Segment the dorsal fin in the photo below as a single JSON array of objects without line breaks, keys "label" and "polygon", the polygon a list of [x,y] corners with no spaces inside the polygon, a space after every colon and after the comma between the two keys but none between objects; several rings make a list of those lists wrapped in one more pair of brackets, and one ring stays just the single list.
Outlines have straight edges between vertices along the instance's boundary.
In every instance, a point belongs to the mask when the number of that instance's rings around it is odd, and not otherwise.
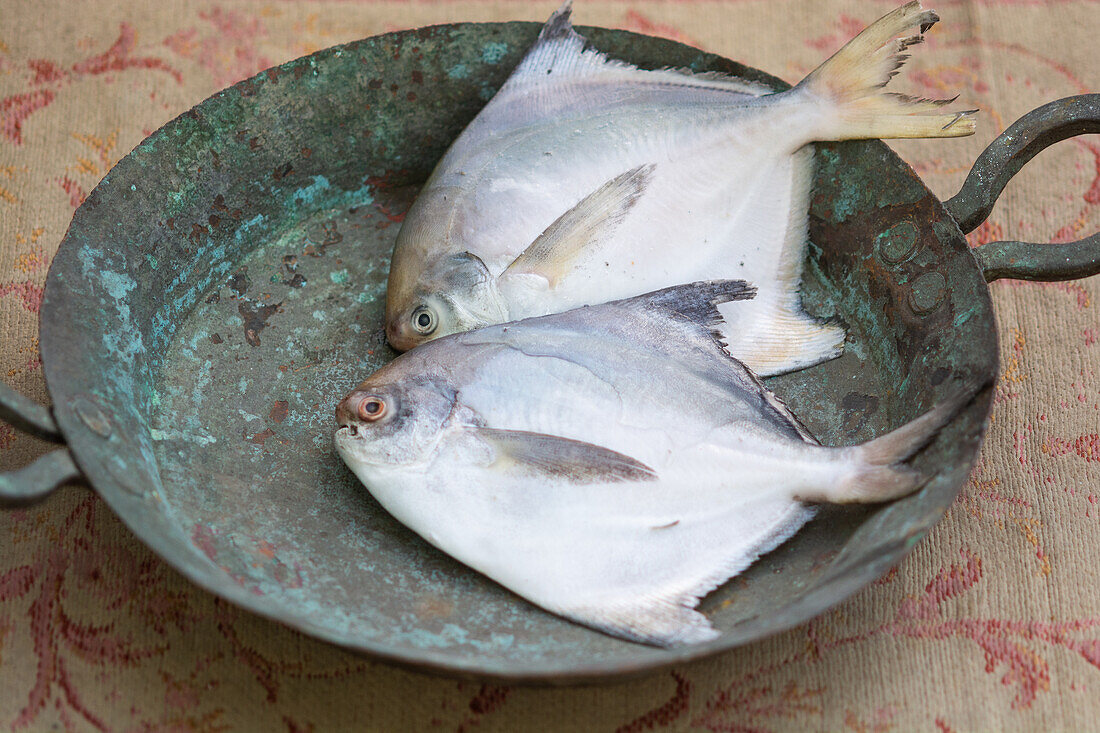
[{"label": "dorsal fin", "polygon": [[617,302],[619,306],[651,312],[655,311],[668,316],[679,317],[705,330],[720,343],[721,334],[714,329],[725,322],[716,305],[723,303],[751,299],[756,296],[756,288],[743,280],[712,280],[674,286]]},{"label": "dorsal fin", "polygon": [[583,45],[584,39],[574,29],[571,21],[571,17],[573,0],[564,0],[563,4],[550,16],[541,30],[538,38],[539,42],[554,40],[567,40],[578,39]]},{"label": "dorsal fin", "polygon": [[514,72],[509,81],[516,78],[577,77],[598,73],[608,68],[627,70],[637,70],[634,66],[625,62],[610,59],[604,54],[589,46],[586,39],[576,32],[571,22],[572,0],[567,0],[552,14],[540,32],[538,38]]},{"label": "dorsal fin", "polygon": [[750,300],[756,296],[756,288],[744,280],[714,280],[696,282],[674,286],[631,298],[615,301],[612,305],[630,310],[640,314],[655,314],[661,318],[679,322],[691,330],[713,342],[727,355],[740,363],[736,356],[730,353],[722,329],[727,323],[717,306],[722,303]]},{"label": "dorsal fin", "polygon": [[820,443],[779,397],[769,390],[762,380],[735,355],[730,352],[721,329],[727,323],[717,307],[721,303],[753,299],[757,290],[744,280],[714,280],[671,287],[619,302],[624,307],[659,313],[663,316],[684,319],[704,332],[734,361],[742,367],[744,376],[758,389],[764,403],[789,423],[805,441],[815,444]]},{"label": "dorsal fin", "polygon": [[572,0],[566,0],[550,17],[541,30],[537,40],[509,78],[508,85],[555,83],[564,78],[574,79],[605,74],[642,75],[630,81],[702,87],[755,96],[774,92],[767,86],[729,75],[713,72],[699,73],[678,69],[640,70],[635,66],[624,61],[612,59],[589,45],[587,39],[577,33],[571,22]]}]

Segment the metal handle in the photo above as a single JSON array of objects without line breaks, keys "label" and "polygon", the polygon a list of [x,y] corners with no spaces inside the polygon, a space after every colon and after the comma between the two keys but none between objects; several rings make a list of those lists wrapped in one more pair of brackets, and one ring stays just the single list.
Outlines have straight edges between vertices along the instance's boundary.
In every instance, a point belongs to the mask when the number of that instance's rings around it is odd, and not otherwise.
[{"label": "metal handle", "polygon": [[[944,203],[964,234],[973,230],[988,217],[996,200],[1011,178],[1029,161],[1049,145],[1077,135],[1100,132],[1100,94],[1086,94],[1057,100],[1031,111],[1015,122],[988,146],[978,158],[958,194]],[[988,283],[1001,278],[1050,281],[1074,279],[1100,273],[1100,232],[1079,241],[1062,244],[1036,244],[1013,241],[993,242],[973,249]]]},{"label": "metal handle", "polygon": [[[0,506],[20,506],[41,500],[59,486],[82,475],[67,448],[60,448],[41,457],[29,465],[11,472],[0,475]],[[0,383],[0,418],[19,430],[53,442],[64,441],[49,410],[31,400],[4,384]]]}]

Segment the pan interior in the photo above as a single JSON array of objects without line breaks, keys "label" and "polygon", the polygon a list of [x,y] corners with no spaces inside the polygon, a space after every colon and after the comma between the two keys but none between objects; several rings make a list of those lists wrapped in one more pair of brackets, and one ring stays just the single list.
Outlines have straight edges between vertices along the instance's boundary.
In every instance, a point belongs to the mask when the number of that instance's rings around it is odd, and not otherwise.
[{"label": "pan interior", "polygon": [[[446,557],[392,519],[343,465],[332,446],[334,404],[365,376],[395,356],[382,331],[385,280],[398,217],[413,199],[415,187],[402,187],[369,196],[355,206],[331,206],[283,231],[251,252],[218,287],[210,289],[180,326],[160,372],[151,427],[166,501],[179,527],[216,566],[256,597],[355,638],[385,640],[388,644],[473,650],[520,660],[595,649],[614,655],[624,644],[547,615]],[[775,607],[803,589],[815,563],[823,567],[865,517],[866,510],[836,510],[800,534],[796,540],[711,597],[704,607],[730,627]],[[884,416],[851,408],[842,419],[858,429],[877,429]],[[839,414],[826,399],[799,411],[825,426]],[[861,370],[855,391],[872,396],[882,392],[877,370]],[[789,392],[823,379],[818,368],[789,381]]]},{"label": "pan interior", "polygon": [[[51,366],[51,343],[86,341],[91,366],[107,338],[45,325],[43,351],[62,426],[94,485],[140,537],[200,584],[242,605],[335,642],[414,665],[521,678],[581,678],[650,667],[761,637],[809,618],[887,570],[940,516],[964,480],[981,438],[985,402],[976,403],[950,434],[917,459],[937,468],[935,479],[917,495],[881,508],[828,508],[793,539],[705,599],[700,607],[724,636],[704,649],[661,650],[620,641],[546,614],[432,548],[389,516],[346,469],[332,448],[334,404],[353,386],[396,355],[386,345],[381,323],[389,256],[403,215],[441,151],[499,85],[538,30],[531,24],[444,27],[379,37],[300,59],[217,95],[160,131],[118,166],[92,196],[96,208],[74,219],[71,263],[58,257],[59,281],[47,294],[47,308],[74,307],[83,286],[102,300],[124,288],[131,303],[123,316],[140,337],[130,366],[116,362],[109,385],[97,384],[90,365]],[[912,172],[880,143],[820,146],[804,297],[809,312],[842,320],[850,332],[844,357],[771,382],[809,428],[826,444],[857,443],[923,412],[955,381],[977,381],[995,369],[988,295],[957,228]],[[126,419],[135,463],[143,466],[156,490],[142,496],[86,450],[88,406],[65,395],[83,388],[105,413]],[[594,44],[644,67],[676,66],[732,72],[780,84],[754,71],[674,43],[612,31],[590,31]],[[111,236],[116,247],[93,249]],[[138,205],[145,219],[126,215]]]}]

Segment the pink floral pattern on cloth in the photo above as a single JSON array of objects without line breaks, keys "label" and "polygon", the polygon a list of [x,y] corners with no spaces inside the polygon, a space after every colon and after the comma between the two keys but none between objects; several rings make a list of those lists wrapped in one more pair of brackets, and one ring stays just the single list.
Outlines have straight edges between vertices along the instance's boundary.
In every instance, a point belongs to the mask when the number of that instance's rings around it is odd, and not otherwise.
[{"label": "pink floral pattern on cloth", "polygon": [[[948,515],[903,563],[855,597],[798,629],[709,660],[612,686],[548,690],[470,683],[413,674],[362,659],[245,613],[192,586],[137,542],[96,496],[74,486],[27,510],[0,512],[0,730],[325,730],[368,727],[385,730],[699,730],[703,731],[1089,729],[1100,715],[1100,319],[1100,278],[1068,283],[999,282],[993,285],[1003,367],[982,460]],[[201,0],[18,3],[0,0],[0,366],[9,385],[45,402],[37,339],[37,317],[47,265],[80,201],[116,161],[150,132],[218,89],[276,63],[344,41],[401,28],[461,20],[543,20],[555,4],[501,1]],[[892,144],[942,199],[954,193],[982,147],[1022,113],[1058,97],[1100,89],[1094,42],[1100,31],[1100,4],[1094,0],[944,0],[935,4],[943,19],[914,58],[898,89],[934,97],[957,94],[983,110],[976,137],[943,142],[908,141]],[[582,0],[575,9],[579,22],[675,38],[796,80],[860,28],[895,5],[894,0],[668,0]],[[1004,238],[1059,243],[1100,230],[1100,141],[1093,135],[1054,146],[1014,179],[988,221],[969,237],[974,245]],[[42,454],[45,446],[0,424],[0,467],[9,470]]]}]

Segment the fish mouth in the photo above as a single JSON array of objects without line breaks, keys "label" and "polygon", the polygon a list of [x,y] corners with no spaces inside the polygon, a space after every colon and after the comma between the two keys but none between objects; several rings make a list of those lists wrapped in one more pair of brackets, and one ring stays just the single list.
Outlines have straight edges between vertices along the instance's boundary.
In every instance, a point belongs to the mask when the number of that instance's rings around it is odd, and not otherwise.
[{"label": "fish mouth", "polygon": [[388,343],[396,350],[402,352],[410,350],[426,339],[417,335],[410,334],[400,325],[391,325],[386,327],[386,335]]},{"label": "fish mouth", "polygon": [[333,438],[333,445],[341,459],[351,468],[353,464],[358,462],[358,449],[361,444],[360,436],[348,426],[342,426],[335,431]]},{"label": "fish mouth", "polygon": [[351,440],[359,437],[359,430],[357,426],[353,425],[345,425],[338,428],[335,433],[336,440]]}]

